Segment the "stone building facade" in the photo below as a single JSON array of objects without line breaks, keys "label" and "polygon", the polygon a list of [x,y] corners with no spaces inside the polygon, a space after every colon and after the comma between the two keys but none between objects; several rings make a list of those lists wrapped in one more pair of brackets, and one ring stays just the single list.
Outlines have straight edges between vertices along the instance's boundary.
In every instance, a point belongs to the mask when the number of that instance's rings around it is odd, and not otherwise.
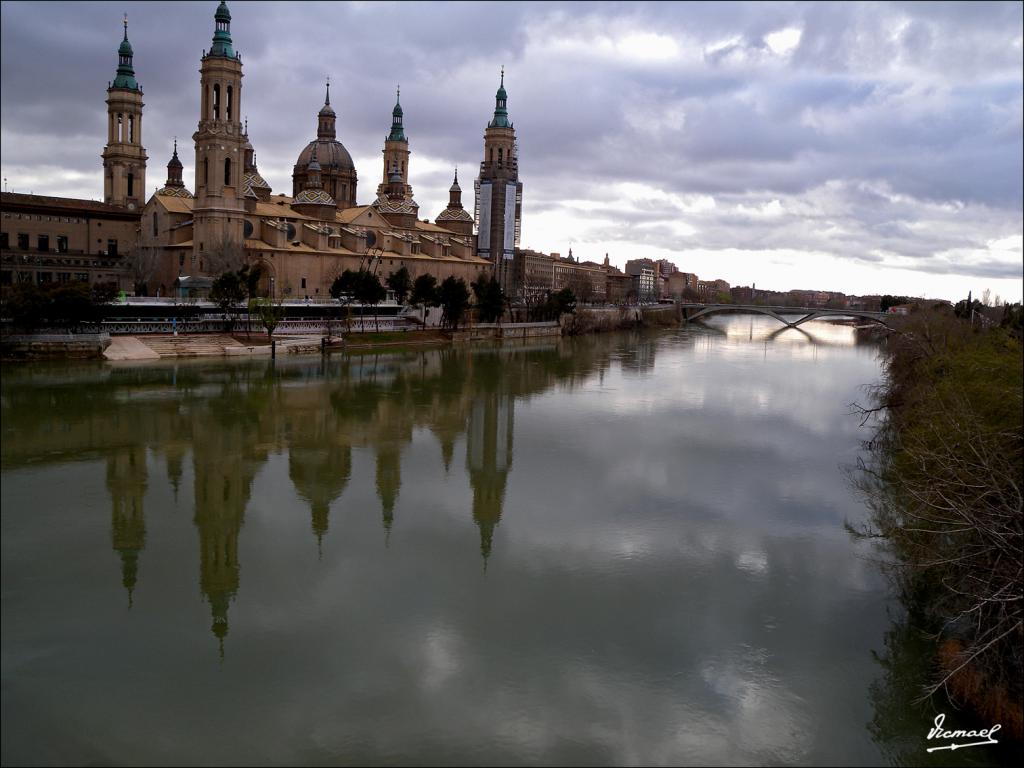
[{"label": "stone building facade", "polygon": [[[478,250],[473,216],[464,208],[456,172],[448,204],[433,223],[420,217],[410,181],[410,148],[400,101],[396,98],[391,127],[384,141],[381,180],[371,204],[357,204],[358,178],[350,153],[337,138],[337,116],[330,103],[330,88],[317,115],[317,137],[302,149],[293,168],[291,195],[275,194],[258,170],[243,111],[243,61],[230,35],[231,13],[224,1],[216,7],[212,45],[201,57],[197,128],[194,134],[195,176],[191,191],[185,183],[176,141],[167,169],[167,181],[145,200],[147,154],[142,142],[143,94],[135,75],[133,50],[126,32],[118,50],[117,74],[107,89],[108,133],[103,157],[104,202],[3,194],[3,282],[44,281],[86,276],[92,282],[115,280],[121,289],[169,296],[182,278],[203,281],[246,263],[262,267],[262,290],[273,297],[326,297],[335,278],[346,269],[370,268],[382,277],[405,266],[413,277],[430,272],[440,281],[450,275],[471,281],[507,267],[506,222],[514,244],[520,230],[521,196],[514,130],[507,116],[503,72],[494,117],[487,126],[480,179],[495,214],[487,223],[484,252]],[[506,218],[506,191],[514,204]]]},{"label": "stone building facade", "polygon": [[147,287],[151,292],[170,293],[184,278],[211,277],[245,263],[261,267],[261,292],[276,298],[327,298],[332,281],[346,269],[368,268],[382,278],[405,266],[413,278],[428,272],[440,281],[450,275],[470,281],[493,268],[491,261],[478,255],[472,217],[464,209],[456,175],[448,206],[433,223],[420,217],[410,182],[410,151],[400,99],[395,102],[390,131],[384,140],[382,172],[375,199],[368,205],[356,205],[357,177],[349,152],[337,138],[336,114],[330,103],[330,87],[317,117],[317,138],[301,150],[293,169],[291,195],[274,194],[259,172],[246,126],[241,121],[243,62],[230,37],[230,14],[222,1],[216,12],[213,46],[201,61],[199,126],[195,134],[197,187],[194,197],[185,189],[172,164],[168,165],[168,182],[145,205],[139,243],[139,252],[157,263]]},{"label": "stone building facade", "polygon": [[91,283],[115,283],[119,289],[130,289],[130,279],[125,267],[125,254],[137,242],[140,216],[139,211],[95,201],[3,192],[0,196],[0,285],[7,286],[18,283],[58,283],[78,281]]}]

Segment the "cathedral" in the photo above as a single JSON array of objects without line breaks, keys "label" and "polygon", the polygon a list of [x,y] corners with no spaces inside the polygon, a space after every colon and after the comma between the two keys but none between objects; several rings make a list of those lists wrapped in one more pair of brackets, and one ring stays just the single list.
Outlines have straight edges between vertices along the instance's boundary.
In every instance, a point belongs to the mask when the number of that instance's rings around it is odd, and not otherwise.
[{"label": "cathedral", "polygon": [[260,293],[278,299],[327,298],[332,281],[346,269],[370,268],[382,278],[405,266],[413,279],[428,272],[440,281],[450,275],[473,281],[482,273],[492,273],[506,282],[520,229],[522,186],[518,179],[518,156],[513,125],[509,120],[503,70],[493,116],[484,133],[484,156],[475,185],[474,215],[465,210],[456,169],[447,206],[432,222],[421,216],[410,181],[410,147],[398,91],[384,144],[381,174],[372,203],[358,204],[358,175],[349,151],[338,138],[336,113],[330,103],[330,82],[316,117],[316,136],[299,153],[293,168],[290,194],[274,193],[257,168],[256,154],[243,119],[243,62],[230,35],[231,12],[223,0],[216,9],[213,40],[200,62],[200,102],[194,139],[195,179],[193,190],[186,188],[176,140],[164,184],[144,203],[146,152],[142,145],[143,94],[135,78],[132,49],[126,30],[119,52],[117,75],[108,90],[108,142],[103,154],[106,203],[141,210],[135,281],[151,295],[184,295],[189,285],[202,291],[214,276],[247,263],[261,267]]}]

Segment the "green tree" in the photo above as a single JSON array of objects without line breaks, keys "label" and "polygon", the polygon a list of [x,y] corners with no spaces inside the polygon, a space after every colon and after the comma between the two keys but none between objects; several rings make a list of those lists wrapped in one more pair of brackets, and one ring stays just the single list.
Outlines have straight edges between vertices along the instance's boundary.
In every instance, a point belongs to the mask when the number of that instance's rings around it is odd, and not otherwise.
[{"label": "green tree", "polygon": [[475,301],[479,314],[480,322],[490,323],[500,319],[504,312],[506,299],[499,282],[494,276],[482,273],[471,285],[475,297]]},{"label": "green tree", "polygon": [[92,319],[95,314],[95,307],[88,284],[84,282],[72,282],[55,286],[50,290],[49,303],[49,311],[50,319],[59,324],[77,327],[84,321]]},{"label": "green tree", "polygon": [[437,307],[440,303],[436,278],[431,274],[422,274],[416,278],[413,284],[412,293],[410,299],[411,304],[424,308],[425,312],[424,319],[426,316],[426,307]]},{"label": "green tree", "polygon": [[374,308],[375,329],[379,332],[379,319],[376,313],[376,306],[386,297],[386,292],[377,275],[367,270],[362,270],[358,275],[355,296],[362,306],[368,305]]},{"label": "green tree", "polygon": [[255,312],[261,324],[268,334],[268,339],[272,340],[273,333],[280,322],[284,317],[285,313],[284,307],[280,304],[274,304],[270,299],[255,298],[250,300],[249,304],[251,313]]},{"label": "green tree", "polygon": [[442,324],[452,329],[456,329],[469,305],[470,293],[468,287],[463,279],[449,276],[441,284],[438,290],[438,296],[442,310]]},{"label": "green tree", "polygon": [[209,299],[215,303],[227,317],[228,323],[228,333],[232,331],[234,323],[234,312],[235,306],[246,298],[246,288],[240,269],[238,272],[226,271],[212,282]]},{"label": "green tree", "polygon": [[411,277],[406,267],[402,266],[399,270],[391,273],[387,279],[387,285],[394,293],[399,304],[404,304],[412,286]]},{"label": "green tree", "polygon": [[351,270],[347,269],[333,280],[330,290],[330,295],[334,298],[339,300],[345,308],[346,329],[351,332],[351,310],[350,305],[353,299],[356,281],[356,273]]}]

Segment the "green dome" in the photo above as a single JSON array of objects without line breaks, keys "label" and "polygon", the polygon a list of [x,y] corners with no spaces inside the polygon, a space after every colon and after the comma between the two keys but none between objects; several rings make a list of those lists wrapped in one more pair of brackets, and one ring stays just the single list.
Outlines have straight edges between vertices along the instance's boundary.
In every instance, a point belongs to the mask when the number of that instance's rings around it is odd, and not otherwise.
[{"label": "green dome", "polygon": [[230,33],[230,24],[231,16],[226,3],[222,0],[215,14],[215,33],[213,37],[213,43],[208,55],[229,58],[235,58]]},{"label": "green dome", "polygon": [[117,73],[111,87],[132,90],[138,90],[138,84],[135,78],[132,61],[133,59],[133,49],[127,37],[127,18],[124,19],[124,37],[118,49],[118,62]]},{"label": "green dome", "polygon": [[501,77],[501,82],[499,88],[496,93],[496,105],[493,119],[489,122],[488,127],[494,127],[509,128],[513,126],[508,119],[507,108],[507,94],[503,86],[504,70],[502,66]]},{"label": "green dome", "polygon": [[400,88],[396,94],[396,104],[393,110],[393,119],[390,133],[387,138],[387,141],[407,141],[404,133],[403,120],[403,110],[400,104]]}]

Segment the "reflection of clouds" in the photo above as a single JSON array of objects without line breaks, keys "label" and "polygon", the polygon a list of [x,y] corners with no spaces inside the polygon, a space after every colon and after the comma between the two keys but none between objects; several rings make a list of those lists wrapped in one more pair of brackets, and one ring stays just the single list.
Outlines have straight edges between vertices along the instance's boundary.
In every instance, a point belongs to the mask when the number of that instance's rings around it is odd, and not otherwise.
[{"label": "reflection of clouds", "polygon": [[446,681],[458,672],[462,653],[460,640],[456,632],[452,628],[445,626],[434,626],[427,630],[423,646],[421,673],[424,685],[431,690],[443,687]]},{"label": "reflection of clouds", "polygon": [[[94,599],[86,579],[68,579],[67,593],[37,603],[26,626],[43,636],[66,628],[82,649],[62,657],[112,692],[103,702],[84,708],[82,693],[57,697],[34,691],[55,723],[76,722],[103,744],[94,762],[117,762],[152,749],[152,733],[160,733],[166,761],[242,762],[409,762],[607,764],[752,764],[835,761],[877,762],[877,752],[860,734],[862,691],[874,669],[868,653],[885,623],[875,567],[857,558],[840,525],[860,507],[838,484],[837,456],[857,443],[839,401],[878,374],[873,359],[852,349],[825,350],[835,361],[813,367],[752,343],[715,336],[685,344],[672,332],[657,335],[655,375],[612,364],[599,376],[576,375],[572,390],[555,385],[515,400],[515,452],[488,571],[482,572],[462,414],[478,394],[467,385],[465,410],[453,409],[451,470],[444,472],[435,423],[405,424],[390,395],[373,401],[373,414],[394,416],[371,432],[360,419],[322,432],[353,443],[347,485],[332,500],[321,560],[309,531],[309,508],[288,478],[293,450],[271,452],[254,478],[240,546],[245,584],[231,608],[232,646],[222,667],[198,637],[209,622],[174,578],[176,562],[197,569],[191,515],[152,515],[152,582],[132,625]],[[387,549],[382,541],[376,479],[376,452],[382,441],[401,441],[401,492],[395,499],[395,527]],[[153,669],[142,653],[165,663],[153,678],[175,680],[163,697],[136,708],[138,671]],[[315,399],[288,417],[296,430],[309,430],[321,408]],[[98,563],[109,583],[109,544],[105,540]],[[643,408],[615,410],[614,399],[643,401]],[[149,482],[147,510],[161,489]],[[4,599],[5,616],[25,609]],[[609,337],[606,349],[633,342]],[[3,484],[5,506],[15,489]]]}]

